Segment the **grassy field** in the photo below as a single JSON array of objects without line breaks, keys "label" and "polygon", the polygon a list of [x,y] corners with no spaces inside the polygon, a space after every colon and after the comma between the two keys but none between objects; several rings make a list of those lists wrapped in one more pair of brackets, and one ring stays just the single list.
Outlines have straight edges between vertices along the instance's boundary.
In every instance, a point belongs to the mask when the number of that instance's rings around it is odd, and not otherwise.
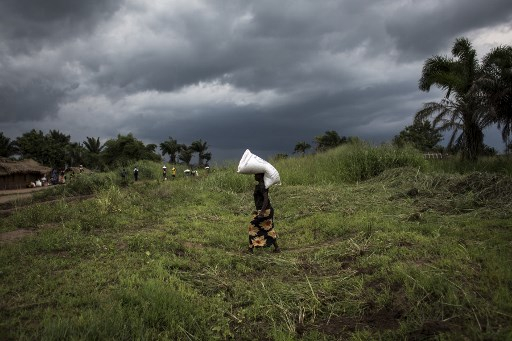
[{"label": "grassy field", "polygon": [[117,173],[81,175],[68,184],[37,193],[32,201],[19,201],[9,207],[11,213],[0,218],[0,233],[26,232],[23,237],[0,243],[0,340],[110,339],[115,340],[300,340],[512,340],[512,168],[510,159],[488,159],[472,165],[452,160],[426,160],[413,150],[353,145],[316,155],[274,161],[283,182],[270,190],[282,252],[276,255],[269,249],[256,250],[254,255],[246,253],[248,216],[252,210],[253,176],[236,174],[236,164],[188,179],[180,175],[174,181],[161,181],[159,164],[139,162],[141,181],[122,184]]}]

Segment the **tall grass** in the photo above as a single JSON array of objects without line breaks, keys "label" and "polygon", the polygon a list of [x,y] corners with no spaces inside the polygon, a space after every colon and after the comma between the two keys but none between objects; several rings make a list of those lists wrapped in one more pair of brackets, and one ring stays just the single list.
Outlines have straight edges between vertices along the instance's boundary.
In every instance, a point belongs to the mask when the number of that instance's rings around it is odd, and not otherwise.
[{"label": "tall grass", "polygon": [[[374,147],[365,143],[356,143],[352,144],[346,144],[334,149],[321,153],[271,161],[279,172],[283,184],[290,185],[318,185],[352,183],[366,180],[379,174],[388,169],[403,167],[426,168],[428,164],[420,152],[410,148],[399,148],[389,145]],[[228,171],[216,172],[209,177],[206,183],[211,186],[226,189],[236,192],[241,192],[250,188],[254,177],[236,173],[236,165],[232,164],[225,168]]]},{"label": "tall grass", "polygon": [[282,178],[286,180],[286,184],[295,185],[299,184],[306,185],[345,183],[353,183],[366,180],[377,175],[388,169],[408,166],[409,167],[422,168],[426,166],[426,162],[421,154],[416,150],[409,148],[399,148],[389,145],[385,145],[374,147],[365,143],[356,143],[352,144],[347,144],[324,153],[296,158],[284,159],[275,164],[280,172]]}]

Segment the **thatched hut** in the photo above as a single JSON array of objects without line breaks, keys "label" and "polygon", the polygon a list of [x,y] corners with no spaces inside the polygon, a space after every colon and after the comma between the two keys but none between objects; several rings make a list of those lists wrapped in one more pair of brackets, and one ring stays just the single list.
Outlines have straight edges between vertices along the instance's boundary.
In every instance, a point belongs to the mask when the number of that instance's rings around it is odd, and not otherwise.
[{"label": "thatched hut", "polygon": [[0,158],[0,189],[16,189],[28,187],[30,183],[42,178],[45,174],[47,178],[50,174],[51,168],[41,165],[37,162],[31,159],[16,161],[4,158]]}]

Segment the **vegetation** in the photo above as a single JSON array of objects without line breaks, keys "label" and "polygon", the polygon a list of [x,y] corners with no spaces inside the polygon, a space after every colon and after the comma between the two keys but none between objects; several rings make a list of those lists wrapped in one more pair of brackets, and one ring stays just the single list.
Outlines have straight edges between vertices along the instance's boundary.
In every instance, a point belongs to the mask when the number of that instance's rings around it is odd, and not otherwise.
[{"label": "vegetation", "polygon": [[490,118],[502,128],[502,140],[510,145],[510,136],[512,132],[512,46],[500,46],[495,48],[488,54],[484,58],[482,64],[482,74],[480,78],[477,82],[478,87],[483,92],[485,104],[489,110]]},{"label": "vegetation", "polygon": [[452,137],[449,142],[448,148],[457,143],[464,159],[476,160],[483,150],[483,129],[491,124],[503,124],[503,139],[507,139],[510,133],[512,93],[511,85],[512,47],[500,47],[484,57],[483,65],[478,62],[475,50],[467,38],[460,38],[455,41],[452,50],[453,58],[442,56],[435,56],[428,59],[424,64],[421,78],[419,82],[419,88],[424,91],[429,91],[432,86],[438,87],[446,92],[445,98],[438,102],[429,102],[415,115],[418,119],[423,120],[437,113],[433,121],[434,126],[442,130],[449,130],[453,131]]},{"label": "vegetation", "polygon": [[336,131],[332,130],[333,131],[327,131],[322,135],[316,136],[315,139],[316,147],[316,151],[321,152],[325,151],[329,149],[334,148],[342,144],[347,142],[347,138],[345,136],[341,137],[339,135]]},{"label": "vegetation", "polygon": [[294,153],[297,153],[303,156],[304,156],[307,150],[311,148],[311,145],[308,143],[304,141],[302,141],[297,143],[294,149]]},{"label": "vegetation", "polygon": [[191,146],[190,147],[191,151],[194,152],[198,153],[198,165],[199,167],[203,166],[203,162],[206,161],[207,164],[211,159],[211,153],[205,151],[209,148],[208,147],[207,142],[203,141],[200,138],[200,140],[192,142]]},{"label": "vegetation", "polygon": [[45,135],[42,131],[33,129],[19,137],[13,142],[0,131],[0,157],[19,156],[24,159],[31,158],[46,166],[60,168],[67,166],[77,166],[84,163],[87,168],[102,171],[112,169],[141,160],[160,161],[161,157],[156,152],[156,148],[160,147],[162,156],[169,155],[171,163],[176,164],[177,158],[190,166],[194,152],[198,154],[198,166],[202,166],[210,161],[212,157],[211,153],[207,152],[208,146],[207,142],[201,140],[193,141],[190,146],[179,144],[176,140],[171,138],[159,144],[145,144],[130,133],[126,135],[119,134],[117,138],[107,140],[103,145],[99,138],[87,137],[83,144],[70,141],[70,136],[55,130],[51,130]]},{"label": "vegetation", "polygon": [[440,130],[433,127],[430,121],[426,120],[415,119],[412,125],[408,126],[393,138],[393,144],[401,147],[409,144],[418,150],[426,152],[436,151],[440,151],[444,148],[438,144],[442,139],[442,134],[438,131]]},{"label": "vegetation", "polygon": [[17,149],[16,144],[11,139],[7,137],[1,132],[0,133],[0,157],[10,157],[17,153]]},{"label": "vegetation", "polygon": [[155,153],[154,148],[148,148],[141,140],[136,139],[131,133],[125,136],[120,135],[115,139],[110,139],[105,143],[102,157],[107,165],[111,167],[128,164],[138,160],[147,160],[160,161],[160,156]]},{"label": "vegetation", "polygon": [[[270,188],[283,253],[275,254],[264,248],[253,255],[246,254],[248,214],[252,211],[252,176],[237,174],[235,165],[213,170],[208,176],[180,177],[173,181],[161,181],[161,163],[140,160],[141,181],[122,187],[118,173],[80,174],[70,183],[39,192],[39,196],[28,202],[18,201],[0,219],[0,281],[0,334],[5,339],[92,339],[267,340],[470,339],[503,340],[512,337],[512,304],[511,235],[512,169],[510,158],[482,158],[478,163],[458,160],[425,160],[414,148],[375,147],[353,142],[318,154],[275,161],[284,185]],[[7,240],[6,235],[24,231],[24,238]],[[89,195],[83,200],[69,201],[79,195]],[[178,175],[183,174],[183,165],[178,165]]]},{"label": "vegetation", "polygon": [[169,162],[173,164],[177,163],[176,162],[176,154],[180,152],[182,148],[186,147],[185,146],[181,144],[178,143],[176,139],[169,137],[169,139],[165,141],[160,144],[160,149],[162,152],[163,157],[167,154],[168,154],[170,158]]}]

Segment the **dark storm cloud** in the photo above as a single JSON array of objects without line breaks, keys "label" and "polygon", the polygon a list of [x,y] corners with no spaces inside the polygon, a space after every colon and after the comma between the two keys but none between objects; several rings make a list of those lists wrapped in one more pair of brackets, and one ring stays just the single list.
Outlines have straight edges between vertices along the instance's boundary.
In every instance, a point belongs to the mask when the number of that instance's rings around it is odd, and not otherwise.
[{"label": "dark storm cloud", "polygon": [[501,23],[510,23],[512,19],[512,4],[510,0],[493,0],[483,1],[473,0],[461,2],[457,1],[438,0],[434,1],[416,1],[408,2],[403,6],[398,7],[394,15],[389,18],[386,25],[387,31],[394,39],[398,49],[402,51],[406,57],[418,58],[435,54],[453,44],[454,39],[470,31]]},{"label": "dark storm cloud", "polygon": [[[37,82],[28,87],[21,89],[17,89],[10,87],[0,86],[0,95],[1,117],[0,121],[20,121],[37,119],[41,117],[56,115],[59,101],[65,96],[65,91],[59,90],[41,83]],[[19,113],[23,113],[22,117]]]},{"label": "dark storm cloud", "polygon": [[150,89],[169,91],[200,81],[222,78],[240,87],[255,91],[268,88],[279,88],[283,90],[305,79],[310,82],[316,77],[327,76],[310,68],[320,53],[337,53],[350,50],[364,43],[372,45],[372,49],[379,51],[378,42],[383,40],[374,37],[377,22],[360,20],[364,14],[364,2],[336,2],[285,1],[278,4],[262,1],[247,5],[219,5],[214,1],[206,10],[193,12],[174,12],[162,13],[159,22],[145,28],[147,35],[161,34],[161,40],[152,45],[142,44],[131,50],[129,54],[121,54],[110,57],[99,54],[100,59],[95,62],[109,65],[97,77],[98,82],[104,85],[114,84],[129,91],[136,91],[140,89]]},{"label": "dark storm cloud", "polygon": [[[89,0],[85,1],[50,0],[41,1],[37,0],[2,0],[0,4],[0,72],[2,76],[0,80],[0,121],[28,121],[57,115],[60,102],[66,99],[67,95],[78,87],[78,83],[67,75],[63,69],[70,60],[55,51],[59,49],[60,44],[69,40],[77,39],[93,31],[97,23],[111,15],[117,8],[120,1]],[[41,58],[40,53],[48,55]]]},{"label": "dark storm cloud", "polygon": [[107,18],[118,8],[120,0],[94,0],[80,1],[58,0],[1,0],[0,5],[0,35],[12,54],[16,54],[39,49],[48,45],[53,45],[65,40],[82,35],[93,30],[98,22]]}]

